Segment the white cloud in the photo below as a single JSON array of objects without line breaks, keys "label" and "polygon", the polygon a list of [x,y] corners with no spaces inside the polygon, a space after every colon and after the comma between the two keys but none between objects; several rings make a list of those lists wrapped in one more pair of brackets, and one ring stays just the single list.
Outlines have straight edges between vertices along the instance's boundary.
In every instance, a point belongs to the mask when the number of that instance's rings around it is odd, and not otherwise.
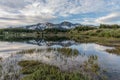
[{"label": "white cloud", "polygon": [[[40,22],[44,22],[53,20],[61,17],[62,18],[70,17],[72,15],[80,14],[78,15],[89,13],[98,13],[99,15],[99,12],[114,12],[120,10],[120,0],[88,0],[0,0],[0,22],[1,26],[18,25],[31,24]],[[87,22],[94,22],[89,19],[88,20],[90,21],[85,21],[82,23]],[[87,17],[83,17],[85,18],[87,19]]]},{"label": "white cloud", "polygon": [[83,21],[81,22],[82,24],[91,25],[97,25],[97,23],[95,21],[96,18],[83,18]]},{"label": "white cloud", "polygon": [[110,14],[109,14],[106,16],[101,17],[97,19],[96,18],[96,22],[101,23],[114,24],[120,24],[120,12],[115,12]]}]

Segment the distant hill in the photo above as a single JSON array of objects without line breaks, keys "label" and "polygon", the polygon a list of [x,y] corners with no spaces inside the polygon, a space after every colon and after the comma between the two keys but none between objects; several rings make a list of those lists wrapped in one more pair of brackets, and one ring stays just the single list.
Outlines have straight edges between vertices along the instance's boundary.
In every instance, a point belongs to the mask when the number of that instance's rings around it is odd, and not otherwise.
[{"label": "distant hill", "polygon": [[36,30],[37,29],[38,30],[42,30],[50,28],[64,29],[71,29],[81,25],[82,24],[74,24],[70,22],[65,21],[63,22],[62,22],[58,24],[48,23],[50,22],[43,23],[33,24],[35,25],[22,26],[21,28],[27,29]]}]

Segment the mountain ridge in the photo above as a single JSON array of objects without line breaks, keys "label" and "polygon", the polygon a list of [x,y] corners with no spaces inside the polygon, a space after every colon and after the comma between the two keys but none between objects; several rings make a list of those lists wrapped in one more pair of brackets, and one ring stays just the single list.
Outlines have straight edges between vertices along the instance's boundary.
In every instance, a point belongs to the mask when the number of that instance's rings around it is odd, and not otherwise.
[{"label": "mountain ridge", "polygon": [[56,24],[48,22],[44,23],[38,23],[33,25],[29,25],[20,27],[21,28],[34,30],[38,29],[41,30],[53,28],[62,29],[71,29],[81,25],[82,24],[74,23],[76,24],[66,21]]}]

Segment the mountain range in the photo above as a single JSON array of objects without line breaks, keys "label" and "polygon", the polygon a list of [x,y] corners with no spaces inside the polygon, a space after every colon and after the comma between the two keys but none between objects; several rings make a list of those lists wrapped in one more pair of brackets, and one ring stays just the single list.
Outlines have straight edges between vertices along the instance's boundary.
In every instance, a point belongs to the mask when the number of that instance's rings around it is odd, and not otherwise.
[{"label": "mountain range", "polygon": [[42,30],[50,28],[48,29],[52,28],[63,29],[71,29],[81,25],[82,24],[75,23],[77,24],[74,24],[70,22],[65,21],[58,24],[54,24],[49,22],[44,23],[40,23],[32,25],[22,26],[22,28],[34,30],[39,29],[37,30]]}]

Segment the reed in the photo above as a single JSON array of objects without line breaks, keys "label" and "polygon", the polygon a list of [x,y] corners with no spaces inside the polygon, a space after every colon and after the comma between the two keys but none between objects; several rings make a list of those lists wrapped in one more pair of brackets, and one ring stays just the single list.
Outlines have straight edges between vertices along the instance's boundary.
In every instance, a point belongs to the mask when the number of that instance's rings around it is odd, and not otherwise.
[{"label": "reed", "polygon": [[[19,64],[22,68],[21,72],[25,75],[27,75],[20,80],[88,80],[90,79],[86,76],[81,74],[82,73],[75,72],[69,73],[71,72],[66,72],[62,71],[57,67],[50,65],[45,64],[35,61],[20,61]],[[33,65],[34,64],[36,65]]]},{"label": "reed", "polygon": [[55,51],[56,51],[61,54],[67,56],[74,56],[79,54],[78,50],[69,48],[56,48],[58,49],[52,48],[46,48],[44,49],[33,49],[23,50],[19,52],[16,53],[19,54],[27,54],[40,53],[44,51],[48,52]]}]

